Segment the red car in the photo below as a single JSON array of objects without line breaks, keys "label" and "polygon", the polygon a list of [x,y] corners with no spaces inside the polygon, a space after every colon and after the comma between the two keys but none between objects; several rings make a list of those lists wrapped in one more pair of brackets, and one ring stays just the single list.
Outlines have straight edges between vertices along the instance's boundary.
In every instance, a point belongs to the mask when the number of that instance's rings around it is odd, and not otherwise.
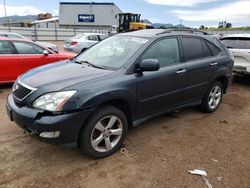
[{"label": "red car", "polygon": [[18,76],[29,70],[33,68],[50,63],[56,62],[62,60],[69,59],[77,55],[71,52],[55,52],[34,43],[28,40],[20,39],[16,39],[4,38],[0,37],[0,83],[11,83],[15,81]]}]

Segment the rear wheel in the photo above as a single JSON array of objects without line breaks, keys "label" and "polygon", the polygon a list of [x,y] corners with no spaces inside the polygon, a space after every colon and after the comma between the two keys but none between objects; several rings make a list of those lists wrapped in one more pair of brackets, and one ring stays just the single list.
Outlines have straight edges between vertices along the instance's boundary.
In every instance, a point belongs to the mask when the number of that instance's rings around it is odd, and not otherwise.
[{"label": "rear wheel", "polygon": [[83,129],[81,133],[79,142],[80,150],[85,153],[95,158],[100,158],[109,156],[116,152],[121,146],[126,136],[127,130],[127,119],[123,112],[117,108],[112,106],[104,106],[95,112],[89,119],[89,120]]},{"label": "rear wheel", "polygon": [[201,107],[205,112],[209,112],[210,113],[216,111],[220,104],[222,100],[223,94],[223,87],[221,83],[217,81],[212,84],[204,97],[202,101]]}]

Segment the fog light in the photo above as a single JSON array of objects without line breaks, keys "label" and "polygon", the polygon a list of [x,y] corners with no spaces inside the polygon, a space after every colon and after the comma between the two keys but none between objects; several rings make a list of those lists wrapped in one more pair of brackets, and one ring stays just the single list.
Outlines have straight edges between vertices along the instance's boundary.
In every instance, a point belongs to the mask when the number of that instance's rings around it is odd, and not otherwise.
[{"label": "fog light", "polygon": [[38,136],[45,138],[55,138],[59,137],[60,133],[60,131],[57,131],[53,132],[44,132],[40,133],[40,135]]}]

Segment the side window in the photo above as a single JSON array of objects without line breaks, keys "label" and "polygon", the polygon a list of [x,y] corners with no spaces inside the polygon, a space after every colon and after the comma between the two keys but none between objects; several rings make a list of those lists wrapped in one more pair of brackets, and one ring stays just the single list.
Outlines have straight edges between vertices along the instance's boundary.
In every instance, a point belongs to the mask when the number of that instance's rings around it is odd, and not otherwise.
[{"label": "side window", "polygon": [[107,38],[107,37],[103,35],[99,35],[100,39],[100,41],[101,41]]},{"label": "side window", "polygon": [[98,41],[98,36],[96,35],[90,35],[89,37],[88,35],[88,40],[94,41]]},{"label": "side window", "polygon": [[156,43],[146,52],[142,58],[143,59],[156,59],[159,61],[160,65],[160,67],[165,67],[170,65],[179,63],[180,61],[180,57],[178,44],[178,40],[175,38],[168,38],[170,39],[165,39],[160,41]]},{"label": "side window", "polygon": [[21,54],[43,54],[43,53],[45,49],[43,49],[43,48],[31,43],[25,42],[18,42],[17,41],[13,42],[14,45],[17,50],[18,53]]},{"label": "side window", "polygon": [[207,44],[203,41],[202,40],[202,44],[204,52],[204,57],[209,57],[213,56],[210,49],[208,48]]},{"label": "side window", "polygon": [[17,35],[9,34],[7,34],[7,37],[10,38],[19,38],[20,40],[21,37]]},{"label": "side window", "polygon": [[218,47],[211,43],[207,41],[205,41],[208,46],[210,49],[213,55],[214,56],[218,55],[221,51]]},{"label": "side window", "polygon": [[183,37],[182,40],[184,54],[185,58],[187,61],[192,60],[199,59],[203,57],[204,56],[203,53],[203,49],[202,42],[201,40],[197,38],[187,37]]},{"label": "side window", "polygon": [[10,45],[8,41],[0,41],[0,54],[12,54],[11,46]]}]

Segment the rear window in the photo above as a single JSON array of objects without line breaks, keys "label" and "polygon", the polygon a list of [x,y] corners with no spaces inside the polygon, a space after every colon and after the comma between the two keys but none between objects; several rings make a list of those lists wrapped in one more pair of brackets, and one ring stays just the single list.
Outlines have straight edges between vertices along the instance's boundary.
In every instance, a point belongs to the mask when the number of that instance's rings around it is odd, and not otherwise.
[{"label": "rear window", "polygon": [[226,38],[222,39],[222,43],[227,47],[229,48],[244,49],[250,49],[250,38],[238,37],[240,38]]},{"label": "rear window", "polygon": [[88,40],[94,41],[98,41],[98,36],[96,35],[90,35],[89,37],[88,35]]},{"label": "rear window", "polygon": [[208,57],[212,56],[212,53],[210,49],[206,43],[204,42],[206,41],[202,41],[203,48],[204,52],[204,57]]},{"label": "rear window", "polygon": [[213,56],[214,56],[218,55],[221,51],[218,47],[210,42],[206,41],[205,42],[211,51]]},{"label": "rear window", "polygon": [[0,41],[0,54],[12,54],[11,46],[10,45],[8,41]]}]

